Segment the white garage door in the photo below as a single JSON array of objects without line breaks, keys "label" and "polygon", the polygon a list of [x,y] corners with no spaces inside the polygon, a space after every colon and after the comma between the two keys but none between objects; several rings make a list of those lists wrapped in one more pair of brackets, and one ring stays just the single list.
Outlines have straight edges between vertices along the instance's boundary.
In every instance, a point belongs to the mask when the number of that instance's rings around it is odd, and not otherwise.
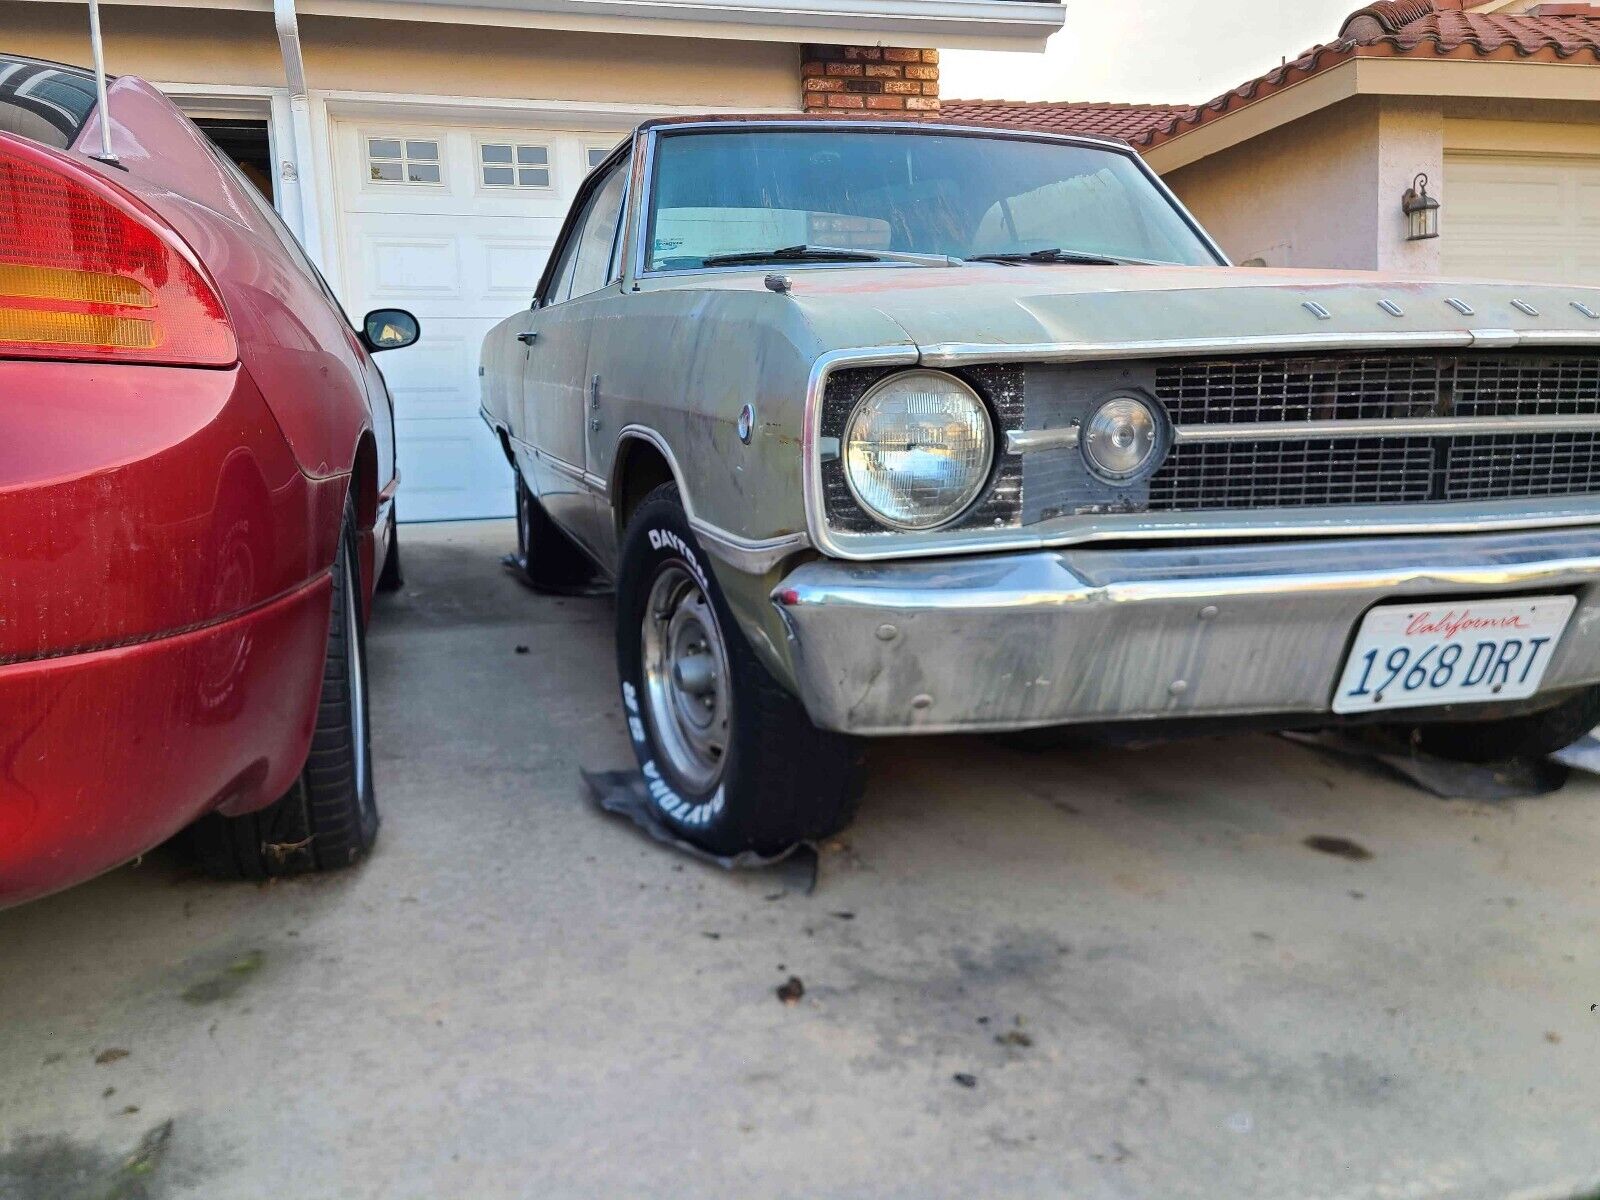
[{"label": "white garage door", "polygon": [[1446,187],[1441,191],[1444,268],[1448,274],[1600,286],[1600,158],[1572,156],[1534,157],[1451,155],[1446,158]]},{"label": "white garage door", "polygon": [[412,310],[422,322],[422,340],[415,347],[383,354],[379,360],[394,396],[401,489],[397,511],[408,521],[504,516],[513,512],[509,468],[478,414],[480,398],[477,368],[482,337],[494,324],[529,303],[571,197],[587,171],[617,143],[619,134],[345,121],[334,126],[345,295],[355,318],[374,307],[395,306]]}]

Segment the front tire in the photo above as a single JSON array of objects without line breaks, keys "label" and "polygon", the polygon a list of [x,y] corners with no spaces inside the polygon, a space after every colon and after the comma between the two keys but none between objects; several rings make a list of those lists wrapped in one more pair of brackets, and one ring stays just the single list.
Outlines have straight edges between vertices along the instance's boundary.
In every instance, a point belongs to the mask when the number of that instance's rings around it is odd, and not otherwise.
[{"label": "front tire", "polygon": [[518,544],[514,561],[517,569],[527,583],[537,589],[564,592],[582,588],[595,578],[594,563],[554,522],[528,487],[519,469],[514,468],[514,483]]},{"label": "front tire", "polygon": [[295,784],[283,797],[263,810],[232,818],[210,813],[188,830],[191,850],[207,874],[226,879],[263,879],[346,867],[361,858],[375,842],[379,821],[371,765],[369,705],[359,564],[353,505],[347,499],[342,534],[333,570],[332,611],[316,723],[309,755]]},{"label": "front tire", "polygon": [[617,647],[622,696],[631,740],[659,819],[683,839],[720,856],[749,852],[769,856],[840,831],[853,818],[865,786],[864,758],[858,741],[815,728],[800,703],[771,676],[741,632],[692,532],[674,484],[657,488],[638,506],[624,538],[617,587]]}]

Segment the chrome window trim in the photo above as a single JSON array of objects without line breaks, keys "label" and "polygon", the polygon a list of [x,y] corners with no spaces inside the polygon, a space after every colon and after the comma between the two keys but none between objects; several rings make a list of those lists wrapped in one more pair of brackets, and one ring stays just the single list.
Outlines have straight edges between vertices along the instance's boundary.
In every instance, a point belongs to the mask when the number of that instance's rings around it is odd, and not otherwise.
[{"label": "chrome window trim", "polygon": [[[1600,525],[1600,497],[1551,497],[1497,501],[1444,502],[1404,506],[1407,517],[1396,517],[1397,506],[1378,504],[1349,507],[1227,511],[1206,513],[1091,514],[1058,517],[1023,529],[909,532],[889,529],[865,534],[836,533],[827,522],[821,472],[820,424],[827,381],[837,369],[864,367],[922,367],[1015,361],[1012,347],[978,347],[954,359],[938,351],[920,354],[914,345],[841,350],[822,355],[814,362],[808,383],[802,440],[804,500],[811,544],[828,556],[856,562],[1055,548],[1109,541],[1150,542],[1228,538],[1287,539],[1308,537],[1470,532]],[[1203,353],[1213,346],[1175,343],[1124,344],[1101,357],[1151,356],[1150,345],[1165,347],[1165,354]],[[1303,337],[1241,340],[1258,352],[1302,348]],[[1480,418],[1467,431],[1496,432],[1502,418]],[[1365,345],[1394,347],[1396,338],[1372,335]],[[1562,429],[1583,428],[1580,418],[1559,418]],[[1304,427],[1286,425],[1286,436],[1305,437]],[[1019,431],[1051,434],[1063,445],[1067,431]],[[1027,362],[1054,359],[1056,354],[1043,354]],[[1590,336],[1589,344],[1600,344],[1600,336]]]},{"label": "chrome window trim", "polygon": [[[743,130],[795,130],[814,131],[836,127],[853,132],[861,131],[911,135],[934,134],[1055,143],[1110,151],[1129,159],[1216,260],[1214,266],[1232,266],[1225,252],[1147,162],[1128,143],[1089,135],[1070,134],[947,123],[845,119],[831,122],[825,118],[797,119],[778,117],[770,119],[692,121],[646,126],[643,130],[643,167],[637,201],[633,206],[636,215],[631,270],[631,281],[716,273],[767,270],[768,266],[734,266],[653,271],[647,269],[646,242],[649,228],[648,213],[654,190],[657,145],[661,137],[697,132]],[[817,264],[798,262],[785,264],[785,269],[812,270],[833,267],[891,266],[906,267],[904,263]]]}]

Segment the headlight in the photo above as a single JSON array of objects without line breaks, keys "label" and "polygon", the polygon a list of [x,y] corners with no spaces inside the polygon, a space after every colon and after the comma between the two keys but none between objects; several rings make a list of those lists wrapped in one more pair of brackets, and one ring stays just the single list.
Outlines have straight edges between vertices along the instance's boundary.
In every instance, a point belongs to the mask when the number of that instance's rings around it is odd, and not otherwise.
[{"label": "headlight", "polygon": [[1121,482],[1139,475],[1152,465],[1160,440],[1161,420],[1149,402],[1133,397],[1117,397],[1102,403],[1084,423],[1080,444],[1085,458],[1094,473],[1110,481]]},{"label": "headlight", "polygon": [[904,371],[876,385],[861,398],[844,429],[843,452],[846,480],[856,500],[882,523],[905,529],[928,529],[950,521],[971,504],[986,484],[993,459],[993,438],[989,414],[981,398],[960,379],[940,371]]}]

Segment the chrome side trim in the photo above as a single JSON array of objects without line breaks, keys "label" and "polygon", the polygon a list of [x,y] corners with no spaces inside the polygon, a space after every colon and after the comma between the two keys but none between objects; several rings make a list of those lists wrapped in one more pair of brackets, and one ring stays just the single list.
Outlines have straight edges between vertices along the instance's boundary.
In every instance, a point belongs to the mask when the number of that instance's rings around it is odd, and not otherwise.
[{"label": "chrome side trim", "polygon": [[721,559],[737,569],[750,574],[763,575],[794,554],[810,547],[810,538],[804,532],[763,539],[749,539],[732,533],[704,520],[691,517],[690,524],[707,552]]},{"label": "chrome side trim", "polygon": [[508,432],[506,436],[513,445],[541,463],[597,494],[606,495],[606,481],[601,477],[538,448]]},{"label": "chrome side trim", "polygon": [[1282,441],[1308,439],[1339,439],[1371,437],[1438,436],[1460,434],[1526,433],[1581,431],[1600,431],[1600,414],[1490,418],[1447,418],[1311,420],[1299,422],[1244,422],[1209,425],[1174,426],[1174,440],[1179,443],[1200,443],[1238,441]]},{"label": "chrome side trim", "polygon": [[1039,430],[1010,430],[1006,432],[1007,451],[1013,454],[1024,454],[1055,449],[1073,449],[1080,444],[1081,432],[1078,425]]},{"label": "chrome side trim", "polygon": [[[1519,345],[1600,347],[1600,331],[1571,329],[1527,331],[1441,330],[1379,333],[1310,333],[1256,337],[1252,336],[1088,343],[1048,343],[1017,345],[982,343],[945,343],[926,346],[921,355],[921,365],[942,368],[989,362],[1088,362],[1112,359],[1311,351],[1436,349],[1467,348],[1486,345],[1478,337],[1483,333],[1490,348],[1507,348]],[[1511,334],[1515,341],[1503,340]]]},{"label": "chrome side trim", "polygon": [[[809,547],[812,542],[805,532],[779,535],[770,538],[752,539],[734,533],[696,515],[691,494],[685,484],[685,476],[667,439],[652,427],[634,423],[619,430],[616,443],[619,448],[628,440],[644,441],[660,452],[675,480],[688,521],[707,551],[739,570],[762,575],[791,555]],[[622,461],[622,454],[614,456],[612,480],[603,482],[600,490],[609,502],[617,493],[616,473]]]}]

